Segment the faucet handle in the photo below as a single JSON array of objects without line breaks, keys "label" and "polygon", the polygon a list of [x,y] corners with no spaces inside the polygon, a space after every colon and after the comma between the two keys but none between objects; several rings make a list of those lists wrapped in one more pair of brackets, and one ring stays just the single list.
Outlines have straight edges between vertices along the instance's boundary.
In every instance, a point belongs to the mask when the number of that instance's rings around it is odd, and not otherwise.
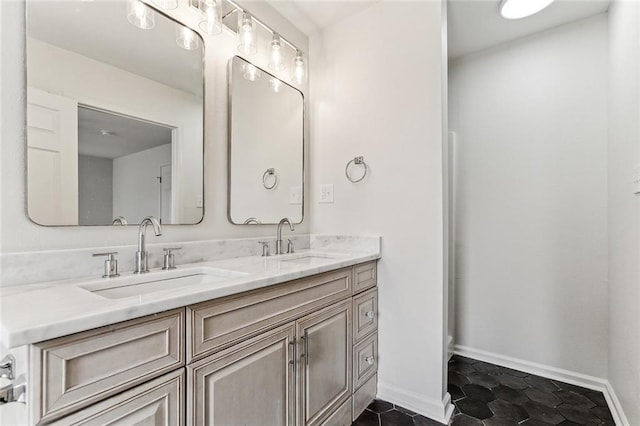
[{"label": "faucet handle", "polygon": [[267,257],[270,256],[270,251],[269,242],[267,241],[258,241],[259,244],[262,244],[262,255],[263,257]]},{"label": "faucet handle", "polygon": [[171,252],[174,251],[182,249],[182,247],[166,247],[168,248],[163,248],[164,254],[163,266],[162,270],[171,270],[176,269],[175,262],[175,258],[174,253]]},{"label": "faucet handle", "polygon": [[294,245],[292,240],[290,239],[288,239],[287,249],[287,253],[289,254],[293,254],[295,252],[294,249]]},{"label": "faucet handle", "polygon": [[103,278],[108,278],[117,277],[121,274],[118,273],[117,259],[115,257],[119,252],[105,252],[103,253],[95,253],[91,255],[94,257],[103,256],[107,256],[104,265],[104,273]]},{"label": "faucet handle", "polygon": [[15,363],[15,358],[10,354],[4,357],[0,362],[0,378],[6,378],[10,380],[14,379],[13,371]]}]

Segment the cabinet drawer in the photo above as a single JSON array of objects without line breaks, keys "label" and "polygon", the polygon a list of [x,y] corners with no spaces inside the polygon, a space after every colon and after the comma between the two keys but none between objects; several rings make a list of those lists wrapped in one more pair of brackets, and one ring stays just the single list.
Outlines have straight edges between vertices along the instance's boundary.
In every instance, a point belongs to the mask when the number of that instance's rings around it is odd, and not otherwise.
[{"label": "cabinet drawer", "polygon": [[377,282],[377,261],[370,262],[360,265],[354,267],[354,281],[353,290],[354,294],[358,293],[362,291],[371,287],[376,286]]},{"label": "cabinet drawer", "polygon": [[41,389],[34,389],[35,394],[40,395],[39,400],[34,409],[36,420],[50,420],[91,404],[184,365],[184,335],[185,317],[183,308],[117,324],[33,345],[32,352],[33,377],[40,378],[33,384]]},{"label": "cabinet drawer", "polygon": [[160,426],[184,426],[184,410],[185,378],[184,367],[178,370],[119,394],[52,423],[52,426],[89,425],[93,426],[108,425],[120,426],[137,425]]},{"label": "cabinet drawer", "polygon": [[240,294],[191,306],[187,310],[187,363],[230,346],[242,340],[299,317],[307,313],[351,295],[351,268],[347,268],[283,284]]},{"label": "cabinet drawer", "polygon": [[374,288],[358,295],[353,298],[354,323],[353,336],[354,343],[360,341],[361,339],[377,329],[377,318],[378,314],[377,303],[377,289]]},{"label": "cabinet drawer", "polygon": [[353,388],[357,389],[376,373],[377,369],[377,333],[375,333],[358,344],[354,346],[353,355]]}]

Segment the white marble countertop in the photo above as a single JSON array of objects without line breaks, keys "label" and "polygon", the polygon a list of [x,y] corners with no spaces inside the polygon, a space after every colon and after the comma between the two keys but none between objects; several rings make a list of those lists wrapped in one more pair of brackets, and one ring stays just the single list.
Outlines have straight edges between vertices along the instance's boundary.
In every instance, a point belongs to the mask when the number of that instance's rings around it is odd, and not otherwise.
[{"label": "white marble countertop", "polygon": [[[174,271],[163,271],[157,268],[147,274],[135,275],[129,271],[117,278],[103,279],[95,277],[0,288],[0,343],[9,348],[42,341],[180,307],[317,274],[380,258],[380,249],[373,250],[353,251],[339,251],[328,249],[302,250],[294,254],[268,257],[252,256],[180,265]],[[120,298],[109,298],[99,294],[101,287],[114,287],[137,281],[148,281],[179,277],[185,275],[195,275],[201,278],[197,282],[179,287],[166,289]],[[217,275],[207,280],[206,272],[211,272]]]}]

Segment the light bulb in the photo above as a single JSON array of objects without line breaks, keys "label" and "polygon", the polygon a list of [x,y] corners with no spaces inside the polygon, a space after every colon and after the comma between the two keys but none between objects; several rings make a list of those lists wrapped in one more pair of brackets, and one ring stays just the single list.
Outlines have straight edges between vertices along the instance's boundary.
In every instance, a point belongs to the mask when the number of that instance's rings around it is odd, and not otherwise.
[{"label": "light bulb", "polygon": [[222,30],[221,0],[199,0],[198,7],[205,20],[200,22],[199,26],[206,34],[211,35],[219,34]]},{"label": "light bulb", "polygon": [[280,36],[274,32],[272,40],[269,45],[270,47],[270,60],[268,66],[272,69],[278,71],[283,70],[284,66],[282,59],[282,46]]},{"label": "light bulb", "polygon": [[246,12],[239,15],[238,32],[238,51],[247,55],[252,55],[257,53],[257,34],[255,26],[250,15]]},{"label": "light bulb", "polygon": [[253,65],[248,63],[244,65],[244,71],[243,76],[246,80],[251,81],[256,81],[260,79],[261,75],[260,71]]},{"label": "light bulb", "polygon": [[176,42],[178,46],[184,49],[189,50],[196,50],[199,46],[199,42],[196,34],[193,30],[181,25],[176,26]]},{"label": "light bulb", "polygon": [[278,79],[274,77],[272,77],[269,81],[269,87],[272,89],[274,93],[278,93],[281,90],[282,86],[282,82]]},{"label": "light bulb", "polygon": [[298,50],[293,60],[292,65],[292,79],[295,83],[300,84],[304,83],[306,80],[307,71],[306,68],[306,63],[303,56],[302,52]]},{"label": "light bulb", "polygon": [[141,29],[152,29],[155,25],[155,21],[154,14],[153,10],[141,1],[139,0],[127,0],[127,18],[130,23],[137,27]]},{"label": "light bulb", "polygon": [[500,11],[502,16],[507,19],[518,19],[530,16],[541,11],[550,5],[555,0],[503,0],[500,6]]}]

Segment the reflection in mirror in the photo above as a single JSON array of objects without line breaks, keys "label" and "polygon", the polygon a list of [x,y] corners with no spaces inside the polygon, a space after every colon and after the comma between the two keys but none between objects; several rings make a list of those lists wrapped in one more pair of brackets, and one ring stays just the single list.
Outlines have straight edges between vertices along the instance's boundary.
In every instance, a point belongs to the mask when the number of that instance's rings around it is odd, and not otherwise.
[{"label": "reflection in mirror", "polygon": [[[200,222],[203,214],[203,42],[195,33],[156,11],[152,28],[144,30],[136,27],[128,21],[126,1],[45,1],[27,0],[27,90],[28,212],[31,219],[42,225],[88,225],[137,224],[146,216],[157,216],[165,224],[191,224]],[[185,44],[185,33],[190,40]]]},{"label": "reflection in mirror", "polygon": [[229,220],[235,224],[275,224],[286,216],[296,223],[303,222],[303,194],[304,182],[303,157],[304,135],[303,131],[304,105],[302,93],[263,70],[236,56],[230,60],[229,75],[229,121]]}]

